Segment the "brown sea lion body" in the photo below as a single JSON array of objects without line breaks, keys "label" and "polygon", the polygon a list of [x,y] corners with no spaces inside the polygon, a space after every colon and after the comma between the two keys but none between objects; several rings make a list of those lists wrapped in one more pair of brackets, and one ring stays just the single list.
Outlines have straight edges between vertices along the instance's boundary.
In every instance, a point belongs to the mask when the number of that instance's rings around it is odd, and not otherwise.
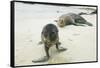
[{"label": "brown sea lion body", "polygon": [[92,24],[88,22],[81,16],[77,14],[73,13],[67,13],[69,14],[64,14],[60,16],[58,20],[56,21],[59,27],[63,27],[67,25],[73,25],[80,26],[84,26],[84,24],[87,24],[88,26],[92,26]]}]

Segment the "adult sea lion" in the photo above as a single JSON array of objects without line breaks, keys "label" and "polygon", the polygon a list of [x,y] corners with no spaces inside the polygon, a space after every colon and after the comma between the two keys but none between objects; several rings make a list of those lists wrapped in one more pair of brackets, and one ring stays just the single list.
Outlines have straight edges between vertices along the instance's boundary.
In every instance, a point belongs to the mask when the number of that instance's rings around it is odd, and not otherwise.
[{"label": "adult sea lion", "polygon": [[57,23],[59,27],[63,27],[67,25],[73,25],[80,26],[84,26],[84,24],[87,24],[89,26],[94,26],[92,24],[86,21],[83,17],[78,14],[72,13],[67,13],[69,14],[64,14],[60,16],[58,20],[55,20]]},{"label": "adult sea lion", "polygon": [[60,45],[58,32],[59,32],[57,28],[54,24],[47,24],[43,29],[41,33],[41,39],[44,45],[45,53],[46,51],[46,56],[40,59],[32,61],[35,62],[42,62],[47,61],[50,57],[49,52],[49,48],[53,46],[54,45],[56,45],[56,49],[59,51],[65,51],[66,49],[62,47],[61,49],[59,46]]}]

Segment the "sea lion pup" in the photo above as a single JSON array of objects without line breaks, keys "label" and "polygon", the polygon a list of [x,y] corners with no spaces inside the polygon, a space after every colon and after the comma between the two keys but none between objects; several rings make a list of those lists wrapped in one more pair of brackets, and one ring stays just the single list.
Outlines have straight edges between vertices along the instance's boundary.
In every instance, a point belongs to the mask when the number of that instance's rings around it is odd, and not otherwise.
[{"label": "sea lion pup", "polygon": [[50,57],[49,52],[49,48],[53,46],[54,45],[56,45],[56,49],[59,51],[65,51],[66,49],[62,47],[61,49],[59,46],[60,45],[59,38],[58,31],[57,27],[53,24],[47,24],[43,29],[41,33],[41,39],[44,44],[44,48],[46,53],[46,56],[38,60],[32,62],[42,62],[47,61]]},{"label": "sea lion pup", "polygon": [[78,14],[72,13],[67,13],[69,14],[64,14],[60,16],[58,20],[54,20],[58,23],[56,24],[60,27],[63,27],[67,25],[73,25],[80,26],[84,26],[84,24],[87,24],[89,26],[94,26],[92,24],[88,22],[82,17]]}]

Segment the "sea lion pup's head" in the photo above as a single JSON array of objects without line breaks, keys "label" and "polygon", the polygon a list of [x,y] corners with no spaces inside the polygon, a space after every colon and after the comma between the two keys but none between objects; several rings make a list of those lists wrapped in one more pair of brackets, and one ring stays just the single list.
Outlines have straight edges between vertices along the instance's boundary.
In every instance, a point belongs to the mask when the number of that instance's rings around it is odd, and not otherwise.
[{"label": "sea lion pup's head", "polygon": [[58,31],[57,27],[53,24],[48,24],[43,28],[42,33],[42,38],[43,42],[55,42],[57,40],[58,36]]}]

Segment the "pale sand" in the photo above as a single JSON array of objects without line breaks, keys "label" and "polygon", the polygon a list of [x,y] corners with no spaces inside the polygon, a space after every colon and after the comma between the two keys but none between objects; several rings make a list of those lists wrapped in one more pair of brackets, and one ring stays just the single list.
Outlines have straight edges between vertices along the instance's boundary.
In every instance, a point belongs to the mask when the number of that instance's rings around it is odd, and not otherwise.
[{"label": "pale sand", "polygon": [[[78,13],[82,11],[86,12],[90,12],[90,10],[86,11],[88,10],[77,9],[76,7],[70,7],[48,6],[47,7],[43,5],[32,5],[26,4],[16,3],[15,7],[15,64],[16,66],[25,65],[32,65],[49,64],[64,63],[81,62],[92,61],[96,61],[96,15],[83,15],[84,18],[89,22],[93,24],[93,26],[92,27],[88,26],[82,27],[83,26],[78,26],[70,25],[63,28],[60,28],[57,26],[59,30],[59,34],[61,45],[62,46],[66,48],[67,48],[67,50],[63,52],[59,53],[56,49],[55,46],[51,47],[49,52],[51,57],[47,62],[39,63],[33,63],[32,60],[35,60],[44,56],[45,56],[45,53],[43,44],[41,45],[38,44],[38,43],[41,39],[41,33],[43,26],[49,23],[52,23],[56,25],[56,22],[53,21],[58,18],[61,15],[65,13],[73,12]],[[62,10],[61,11],[60,13],[55,12],[58,10]],[[45,9],[41,10],[41,7]],[[93,6],[92,8],[94,8]],[[73,9],[74,8],[76,9]]]}]

